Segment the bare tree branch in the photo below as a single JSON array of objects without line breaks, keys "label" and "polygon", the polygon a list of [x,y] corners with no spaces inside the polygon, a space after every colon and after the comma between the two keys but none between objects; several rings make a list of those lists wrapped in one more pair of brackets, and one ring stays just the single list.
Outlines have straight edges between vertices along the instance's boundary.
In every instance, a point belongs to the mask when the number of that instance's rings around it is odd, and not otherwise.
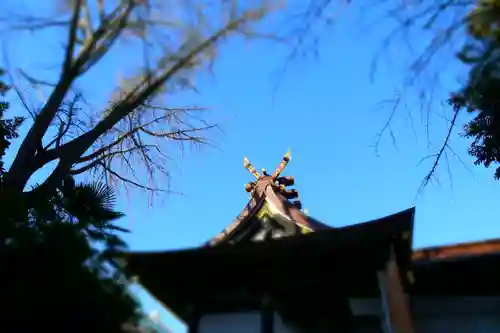
[{"label": "bare tree branch", "polygon": [[76,31],[77,33],[78,23],[80,19],[80,13],[82,5],[82,0],[76,0],[75,6],[74,6],[72,18],[70,24],[68,35],[68,42],[66,50],[66,54],[64,58],[63,71],[63,75],[66,73],[70,73],[71,68],[73,60],[73,55],[77,38]]},{"label": "bare tree branch", "polygon": [[394,118],[402,100],[400,94],[392,101],[383,101],[384,104],[388,103],[393,105],[388,117],[385,122],[381,130],[377,135],[376,140],[374,147],[377,155],[379,154],[379,146],[382,138],[385,133],[388,132],[392,140],[393,145],[397,150],[396,138],[391,128],[391,124]]},{"label": "bare tree branch", "polygon": [[[210,144],[205,137],[206,132],[218,127],[195,116],[205,108],[176,107],[166,106],[161,97],[181,90],[196,89],[191,77],[205,70],[209,70],[218,52],[217,48],[222,41],[231,36],[238,35],[250,38],[273,39],[273,34],[249,29],[280,6],[272,3],[243,4],[224,0],[219,5],[210,3],[211,10],[221,11],[218,18],[214,20],[200,8],[208,6],[204,2],[180,5],[186,14],[196,18],[196,26],[192,25],[188,18],[185,23],[177,21],[168,16],[171,10],[162,9],[160,4],[167,5],[163,0],[142,1],[126,0],[118,2],[114,8],[101,0],[73,0],[71,9],[53,19],[37,20],[50,26],[68,28],[61,74],[55,84],[50,83],[53,79],[41,79],[22,70],[17,71],[31,87],[42,87],[51,89],[50,95],[36,117],[24,139],[4,182],[14,190],[22,191],[31,175],[49,162],[58,160],[57,166],[40,187],[26,195],[33,196],[58,187],[65,175],[102,172],[106,176],[151,191],[158,188],[141,184],[137,163],[146,171],[152,183],[155,176],[160,173],[170,177],[166,162],[172,157],[161,144],[174,143],[182,147],[183,143],[196,144]],[[97,110],[87,104],[81,93],[75,91],[75,81],[83,77],[117,45],[119,40],[132,37],[140,42],[144,56],[135,74],[130,75],[121,82],[104,108]],[[129,173],[139,181],[130,180],[124,173]],[[118,172],[114,168],[120,165],[126,170]],[[50,137],[45,146],[41,144],[45,137]]]},{"label": "bare tree branch", "polygon": [[[468,38],[467,30],[469,24],[476,17],[487,14],[471,11],[478,5],[478,1],[462,0],[380,1],[370,1],[365,3],[333,1],[329,0],[309,0],[306,9],[298,15],[291,14],[290,29],[296,41],[296,47],[291,50],[285,62],[285,67],[291,60],[306,53],[313,53],[317,51],[317,37],[316,31],[327,22],[332,7],[342,8],[346,3],[368,11],[370,20],[377,23],[390,21],[394,22],[396,26],[381,43],[380,49],[376,52],[371,66],[370,75],[372,81],[379,64],[381,57],[388,54],[389,49],[397,43],[398,57],[402,54],[401,47],[407,46],[411,53],[416,54],[409,62],[407,72],[392,104],[389,115],[376,139],[375,148],[377,154],[380,141],[383,135],[389,135],[394,145],[397,141],[390,126],[403,106],[411,119],[410,112],[421,111],[427,136],[428,145],[430,145],[430,125],[432,116],[436,113],[433,105],[442,94],[438,94],[437,87],[444,68],[455,60],[460,66],[460,61],[455,55],[462,49],[464,41]],[[417,103],[422,103],[416,110],[409,110],[403,100],[403,95],[411,98],[418,97]],[[449,136],[446,136],[442,152],[432,156],[439,162],[449,146]],[[437,163],[433,166],[423,181],[423,185],[427,184],[437,168]],[[446,56],[446,63],[436,66],[441,54]],[[416,38],[425,43],[421,49],[413,43]],[[446,87],[445,94],[447,100],[449,91],[454,88]],[[444,131],[450,135],[452,128],[448,128]],[[431,76],[428,83],[427,73]],[[382,17],[374,12],[382,13]],[[366,26],[363,31],[370,30]],[[447,70],[446,75],[451,75]]]},{"label": "bare tree branch", "polygon": [[81,96],[80,94],[76,94],[73,99],[69,104],[67,108],[67,117],[66,121],[62,120],[59,116],[59,120],[60,126],[59,124],[58,132],[54,139],[44,146],[44,150],[47,150],[55,144],[55,149],[61,146],[61,142],[68,132],[71,127],[73,123],[73,119],[75,115],[76,108]]},{"label": "bare tree branch", "polygon": [[440,161],[445,153],[445,151],[449,146],[450,138],[456,125],[456,123],[459,114],[459,110],[455,110],[443,143],[437,153],[429,157],[435,158],[430,170],[424,178],[420,187],[421,190],[426,187],[432,178],[435,174]]},{"label": "bare tree branch", "polygon": [[[115,13],[120,10],[120,5],[116,11],[112,13],[108,20],[96,32],[88,43],[83,46],[77,58],[73,61],[72,57],[75,40],[75,34],[76,24],[70,25],[69,35],[68,39],[69,43],[64,62],[63,71],[60,79],[46,103],[37,116],[33,125],[24,139],[11,167],[12,170],[20,170],[24,171],[9,172],[5,180],[5,184],[15,190],[23,190],[30,175],[43,165],[34,162],[37,150],[41,145],[42,139],[56,115],[68,92],[71,86],[78,76],[84,72],[82,69],[87,63],[97,42],[103,38],[107,31],[108,25],[113,27],[113,25],[122,26],[121,21],[125,20],[130,13],[132,5],[131,5],[121,11],[121,15],[114,17]],[[73,22],[77,22],[80,9],[81,0],[77,0],[73,16]],[[23,168],[22,165],[31,165],[30,169],[26,167]]]},{"label": "bare tree branch", "polygon": [[134,181],[126,178],[122,176],[105,165],[103,163],[102,166],[107,172],[125,183],[128,183],[136,187],[144,189],[151,192],[164,192],[165,190],[159,188],[155,188],[144,185]]}]

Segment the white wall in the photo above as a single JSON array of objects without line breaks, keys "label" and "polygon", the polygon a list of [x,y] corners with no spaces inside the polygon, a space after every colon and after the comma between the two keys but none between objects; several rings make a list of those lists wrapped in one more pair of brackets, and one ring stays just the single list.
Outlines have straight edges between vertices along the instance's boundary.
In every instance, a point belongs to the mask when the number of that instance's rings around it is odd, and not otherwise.
[{"label": "white wall", "polygon": [[[500,333],[500,297],[410,297],[412,312],[416,333]],[[354,315],[374,315],[379,316],[381,313],[381,302],[377,299],[350,299],[350,307]]]},{"label": "white wall", "polygon": [[470,315],[464,316],[450,315],[442,314],[444,315],[439,315],[420,317],[415,317],[415,328],[417,333],[446,333],[450,332],[457,333],[495,333],[500,332],[500,319],[498,316],[488,315]]},{"label": "white wall", "polygon": [[412,299],[412,303],[415,327],[417,333],[493,333],[500,332],[500,298],[496,297],[461,297],[439,298],[417,298]]},{"label": "white wall", "polygon": [[234,313],[222,314],[206,315],[201,318],[199,322],[199,333],[260,333],[261,329],[261,317],[260,312],[256,311],[257,312],[241,313]]},{"label": "white wall", "polygon": [[[500,333],[500,298],[488,297],[484,298],[468,297],[438,298],[425,298],[416,297],[411,298],[412,312],[416,333]],[[235,313],[207,315],[201,318],[199,325],[199,333],[260,333],[261,327],[261,316],[259,311],[246,313]],[[381,310],[379,299],[350,299],[351,310],[356,315],[379,315]],[[284,324],[279,315],[276,314],[274,320],[274,333],[297,333],[296,331]],[[378,332],[380,331],[367,328],[366,332]]]}]

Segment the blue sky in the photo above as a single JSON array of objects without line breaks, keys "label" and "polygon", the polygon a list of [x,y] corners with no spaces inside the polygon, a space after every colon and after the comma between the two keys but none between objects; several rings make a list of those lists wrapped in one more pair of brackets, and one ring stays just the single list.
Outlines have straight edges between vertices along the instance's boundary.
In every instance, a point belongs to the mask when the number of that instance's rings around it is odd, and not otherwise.
[{"label": "blue sky", "polygon": [[[500,213],[495,195],[500,183],[493,181],[493,171],[474,166],[472,158],[466,154],[467,141],[454,134],[451,146],[465,163],[466,169],[456,158],[450,157],[451,182],[446,164],[437,170],[440,182],[431,184],[418,194],[421,181],[430,168],[430,161],[419,163],[422,158],[435,152],[445,135],[445,122],[441,116],[433,116],[430,131],[432,146],[428,145],[427,134],[416,97],[418,90],[406,90],[405,107],[397,115],[392,125],[396,139],[396,147],[388,134],[382,137],[377,154],[373,146],[390,110],[390,104],[380,102],[391,98],[400,87],[412,56],[403,43],[396,44],[384,58],[372,83],[369,76],[371,62],[382,41],[393,26],[384,22],[365,31],[359,24],[358,12],[354,9],[344,13],[336,24],[322,38],[318,58],[294,62],[276,91],[276,72],[282,65],[287,49],[265,42],[249,44],[237,40],[231,41],[224,46],[212,77],[204,75],[198,81],[199,95],[188,93],[171,97],[177,103],[197,103],[211,107],[209,119],[219,122],[224,132],[210,135],[218,149],[206,147],[190,150],[172,162],[172,188],[182,194],[162,195],[150,203],[146,194],[138,192],[120,196],[119,207],[126,215],[122,223],[134,232],[126,238],[133,250],[161,250],[197,246],[220,231],[238,214],[248,199],[243,186],[252,178],[242,165],[244,156],[248,156],[255,167],[273,169],[287,149],[291,148],[292,160],[285,173],[295,176],[297,188],[304,206],[312,216],[333,226],[341,226],[368,220],[416,206],[415,248],[498,237],[500,230],[494,217]],[[44,38],[32,39],[26,34],[8,49],[12,65],[33,68],[44,60],[55,66],[61,55],[60,48],[49,40],[56,35],[46,34]],[[102,90],[113,85],[115,74],[108,71],[106,65],[126,63],[123,48],[105,58],[105,64],[93,71],[81,85],[94,95],[89,98],[99,104],[104,102]],[[450,110],[439,102],[445,100],[449,91],[457,86],[458,69],[449,58],[438,58],[435,65],[441,72],[441,87],[435,91],[433,110],[449,114]],[[417,34],[411,38],[417,51],[424,45],[427,35]],[[144,292],[138,291],[148,311],[158,307]],[[182,326],[164,314],[165,322],[177,332],[183,332]],[[40,7],[40,2],[25,1],[27,8]],[[413,124],[409,119],[407,109],[411,112]],[[36,48],[37,58],[32,57]]]}]

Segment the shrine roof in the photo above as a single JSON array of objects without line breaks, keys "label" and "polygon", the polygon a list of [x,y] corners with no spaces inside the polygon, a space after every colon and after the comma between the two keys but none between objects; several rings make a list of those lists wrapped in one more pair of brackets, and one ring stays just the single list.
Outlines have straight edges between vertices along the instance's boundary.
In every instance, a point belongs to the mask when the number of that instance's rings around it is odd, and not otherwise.
[{"label": "shrine roof", "polygon": [[[415,284],[408,276],[403,282],[408,292],[423,295],[447,294],[462,295],[487,294],[498,289],[496,281],[500,278],[500,240],[494,240],[429,248],[412,251],[412,245],[415,207],[397,213],[366,222],[338,228],[331,227],[309,216],[301,207],[297,191],[287,189],[295,183],[293,177],[280,177],[291,158],[288,152],[272,175],[263,170],[260,174],[245,157],[244,167],[257,179],[244,187],[250,194],[249,202],[233,222],[219,234],[208,241],[205,246],[173,251],[137,252],[122,254],[127,262],[127,270],[139,277],[139,281],[154,295],[177,312],[182,312],[186,305],[200,299],[201,295],[213,297],[218,291],[233,292],[244,286],[250,294],[268,291],[274,288],[282,288],[284,283],[317,288],[335,284],[341,287],[343,292],[370,297],[378,292],[373,273],[387,263],[388,258],[394,253],[402,275],[414,270]],[[284,224],[290,224],[302,231],[292,236],[256,242],[241,242],[235,237],[264,215],[268,215]],[[484,271],[484,277],[478,276],[477,271]]]},{"label": "shrine roof", "polygon": [[221,232],[206,243],[207,246],[213,246],[231,240],[232,237],[241,230],[248,227],[248,221],[256,217],[264,215],[269,215],[273,218],[277,217],[285,223],[291,224],[296,226],[304,233],[333,228],[309,216],[302,208],[302,204],[298,198],[298,192],[294,189],[287,188],[295,183],[294,177],[289,176],[284,178],[280,176],[292,158],[289,150],[283,157],[275,171],[271,175],[263,168],[260,174],[245,156],[244,161],[244,167],[257,179],[245,185],[245,190],[251,194],[249,200],[243,209],[235,219]]},{"label": "shrine roof", "polygon": [[332,289],[341,286],[342,290],[361,297],[374,297],[378,291],[374,273],[383,268],[393,249],[399,265],[403,271],[408,269],[411,252],[411,231],[413,227],[414,207],[401,212],[372,221],[339,228],[332,228],[312,233],[262,242],[250,242],[235,244],[224,243],[213,247],[202,247],[173,251],[131,253],[125,254],[128,270],[139,277],[139,281],[155,296],[174,311],[181,313],[186,305],[202,298],[214,297],[220,291],[233,293],[245,290],[251,294],[258,294],[267,290],[278,290],[283,287],[283,283],[300,286],[307,289],[316,288]]}]

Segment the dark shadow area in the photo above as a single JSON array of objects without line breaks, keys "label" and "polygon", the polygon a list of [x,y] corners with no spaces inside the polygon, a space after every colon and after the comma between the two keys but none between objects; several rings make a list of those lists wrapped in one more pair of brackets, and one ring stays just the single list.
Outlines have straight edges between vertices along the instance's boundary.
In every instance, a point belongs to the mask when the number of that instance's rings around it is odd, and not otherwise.
[{"label": "dark shadow area", "polygon": [[[35,197],[29,191],[19,194],[3,182],[7,174],[0,164],[0,271],[2,275],[0,295],[5,305],[1,314],[3,333],[46,331],[61,332],[157,332],[152,328],[141,328],[140,323],[144,318],[135,299],[128,291],[129,280],[107,254],[112,250],[125,249],[126,245],[120,237],[120,233],[128,231],[119,227],[114,223],[124,215],[114,210],[116,195],[111,187],[100,183],[78,183],[68,174],[64,182],[53,191],[39,191]],[[0,102],[0,162],[3,158],[11,140],[18,138],[17,132],[24,119],[19,117],[5,118],[9,105],[5,102]],[[0,96],[4,96],[10,87],[0,81]]]}]

